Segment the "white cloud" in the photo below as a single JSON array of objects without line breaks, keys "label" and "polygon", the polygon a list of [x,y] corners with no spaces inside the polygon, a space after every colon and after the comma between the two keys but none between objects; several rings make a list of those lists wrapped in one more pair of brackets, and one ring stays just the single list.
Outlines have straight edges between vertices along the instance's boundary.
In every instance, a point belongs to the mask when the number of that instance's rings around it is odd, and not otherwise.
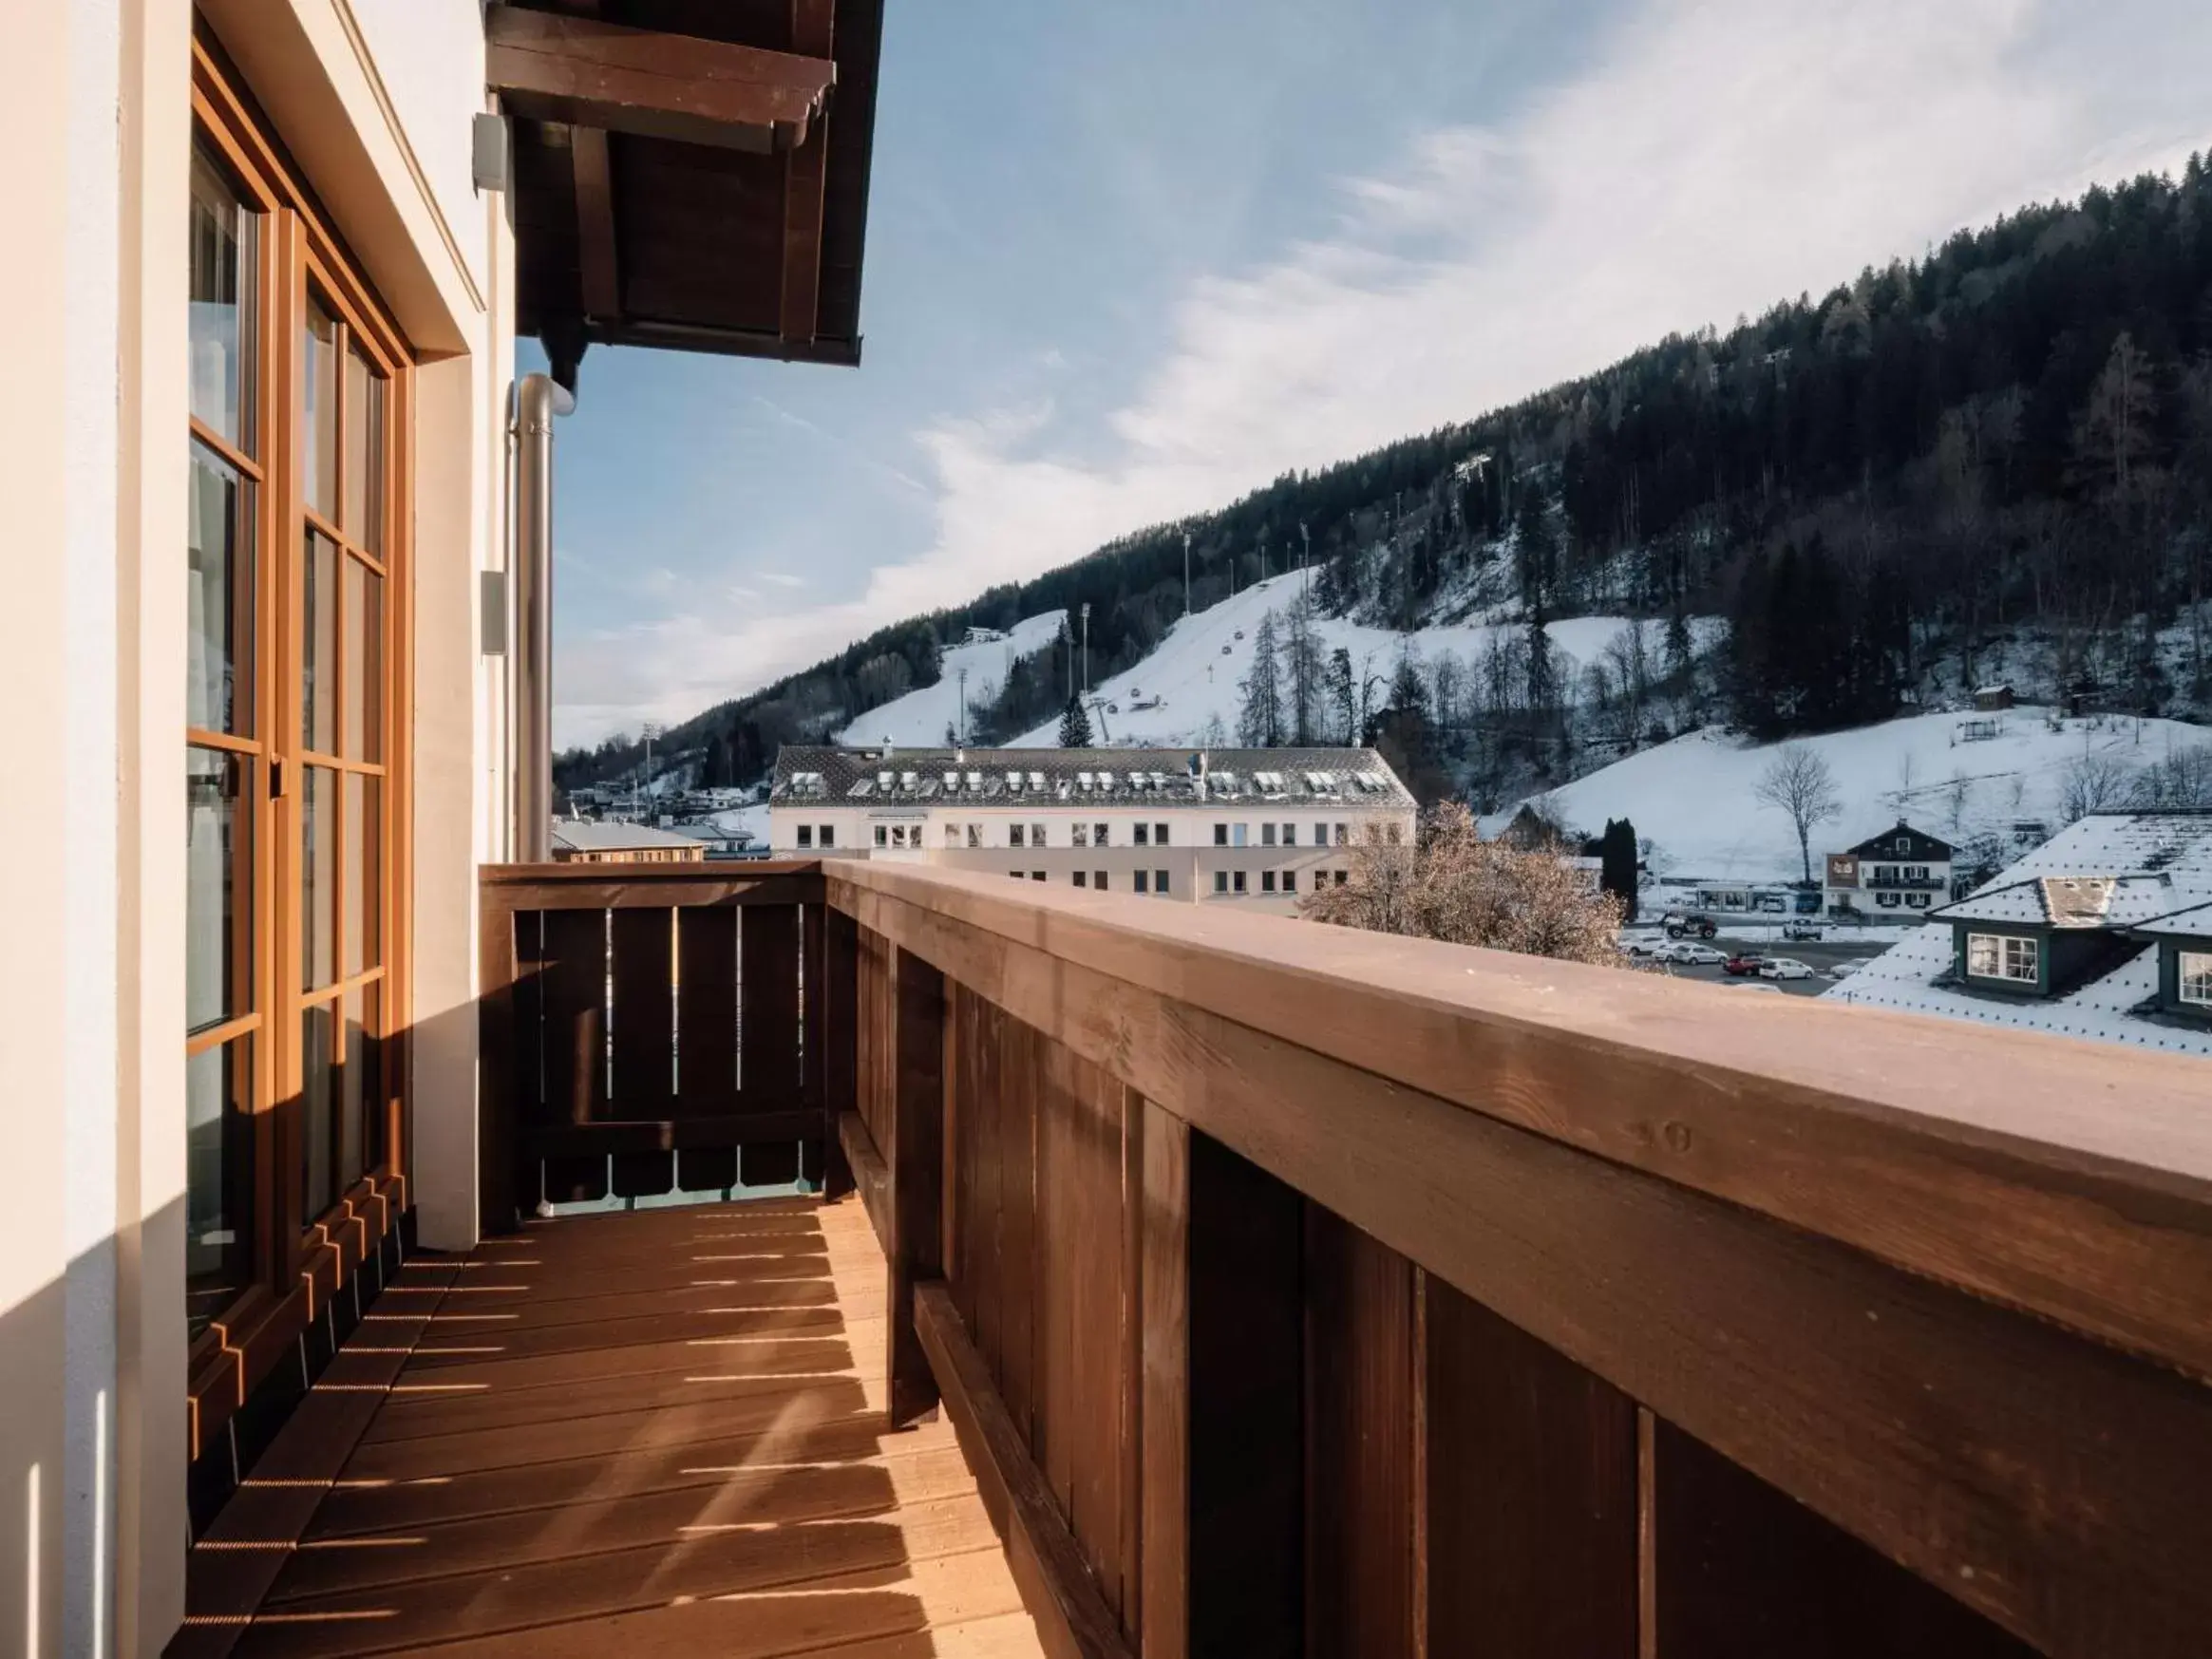
[{"label": "white cloud", "polygon": [[1176,305],[1158,363],[1105,422],[1060,420],[1051,405],[974,412],[918,435],[934,468],[938,533],[921,558],[879,566],[855,600],[788,613],[672,618],[576,665],[596,707],[563,707],[564,727],[594,736],[614,718],[677,717],[815,659],[878,626],[1077,557],[1116,534],[1224,502],[1289,468],[1318,467],[1390,440],[1470,416],[1607,362],[1671,330],[1730,321],[1806,290],[1815,292],[2015,206],[2180,159],[2206,138],[2202,65],[2212,61],[2212,9],[2175,0],[2109,0],[2092,12],[2056,0],[1657,0],[1622,22],[1576,80],[1539,96],[1507,124],[1431,133],[1388,172],[1336,182],[1342,212],[1333,232],[1253,271],[1195,281]]}]

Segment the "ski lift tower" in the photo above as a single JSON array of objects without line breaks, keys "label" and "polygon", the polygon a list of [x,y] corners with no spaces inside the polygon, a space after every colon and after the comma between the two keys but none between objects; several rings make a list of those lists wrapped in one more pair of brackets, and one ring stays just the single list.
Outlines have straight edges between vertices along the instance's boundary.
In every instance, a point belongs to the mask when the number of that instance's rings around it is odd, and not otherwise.
[{"label": "ski lift tower", "polygon": [[1090,602],[1085,601],[1081,606],[1082,642],[1082,683],[1084,695],[1087,698],[1090,688],[1087,659],[1087,625],[1091,608]]}]

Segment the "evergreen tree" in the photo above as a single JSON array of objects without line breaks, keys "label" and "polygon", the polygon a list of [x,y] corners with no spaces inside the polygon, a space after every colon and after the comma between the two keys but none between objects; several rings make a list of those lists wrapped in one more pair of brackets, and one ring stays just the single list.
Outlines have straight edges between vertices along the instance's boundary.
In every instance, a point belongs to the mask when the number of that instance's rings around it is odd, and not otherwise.
[{"label": "evergreen tree", "polygon": [[1317,743],[1325,726],[1325,688],[1326,670],[1311,605],[1301,597],[1289,606],[1281,640],[1281,684],[1286,706],[1285,723],[1288,741],[1302,747]]},{"label": "evergreen tree", "polygon": [[1357,698],[1353,669],[1349,650],[1338,646],[1331,652],[1327,669],[1327,700],[1335,729],[1333,734],[1337,742],[1349,745],[1355,742],[1358,735]]},{"label": "evergreen tree", "polygon": [[1284,733],[1284,708],[1275,613],[1266,613],[1254,631],[1252,666],[1241,684],[1238,731],[1239,745],[1249,747],[1270,747],[1281,745]]},{"label": "evergreen tree", "polygon": [[1633,922],[1636,917],[1638,906],[1638,847],[1632,821],[1622,819],[1608,820],[1599,847],[1601,890],[1615,896],[1620,903],[1624,921]]},{"label": "evergreen tree", "polygon": [[1061,717],[1058,735],[1060,746],[1067,748],[1085,748],[1092,746],[1093,736],[1088,715],[1079,697],[1072,695],[1068,699]]}]

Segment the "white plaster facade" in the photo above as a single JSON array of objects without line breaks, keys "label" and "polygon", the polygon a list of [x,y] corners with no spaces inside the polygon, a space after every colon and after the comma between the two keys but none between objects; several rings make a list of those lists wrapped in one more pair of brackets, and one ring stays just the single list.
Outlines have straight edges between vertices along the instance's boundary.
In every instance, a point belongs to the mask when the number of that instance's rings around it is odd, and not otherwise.
[{"label": "white plaster facade", "polygon": [[[11,88],[0,123],[16,168],[0,310],[18,323],[0,423],[0,539],[10,581],[0,617],[0,698],[14,730],[10,760],[38,794],[0,819],[0,853],[16,873],[0,971],[0,1097],[7,1101],[11,1193],[0,1224],[0,1653],[78,1658],[158,1654],[181,1619],[186,1539],[183,973],[187,324],[185,280],[193,5],[187,0],[47,0],[8,9]],[[501,665],[479,655],[479,574],[505,558],[504,409],[511,374],[510,239],[501,200],[472,186],[468,127],[486,104],[478,0],[202,0],[199,8],[420,360],[412,432],[413,787],[411,1089],[423,1240],[459,1246],[474,1240],[475,867],[502,854],[506,758]]]}]

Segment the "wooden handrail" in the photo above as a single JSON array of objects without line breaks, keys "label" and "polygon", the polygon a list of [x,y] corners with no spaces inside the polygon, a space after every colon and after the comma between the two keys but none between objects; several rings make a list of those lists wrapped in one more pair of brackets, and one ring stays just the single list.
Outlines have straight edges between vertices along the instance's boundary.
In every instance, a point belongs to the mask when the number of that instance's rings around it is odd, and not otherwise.
[{"label": "wooden handrail", "polygon": [[819,876],[834,920],[858,937],[829,958],[830,1005],[851,1009],[856,1073],[844,1138],[866,1156],[893,1278],[893,1413],[921,1410],[933,1373],[973,1460],[991,1462],[1031,1607],[1058,1651],[1113,1652],[1100,1609],[1134,1651],[1458,1651],[1475,1628],[1498,1652],[1899,1652],[2192,1653],[2212,1622],[2212,1124],[2196,1063],[1852,1009],[1732,1000],[1656,978],[913,866],[825,861]]},{"label": "wooden handrail", "polygon": [[[1673,979],[1239,914],[1231,907],[1141,903],[926,867],[854,861],[823,867],[832,904],[950,971],[1005,978],[1003,1005],[1085,1051],[1128,1050],[1134,1087],[1168,1086],[1115,1022],[1129,1016],[1117,987],[1224,1020],[1603,1159],[1712,1195],[2212,1379],[2212,1087],[2202,1061],[1900,1013],[1777,998],[1719,1003],[1709,989]],[[1049,997],[1036,976],[1047,969],[1062,980]]]}]

